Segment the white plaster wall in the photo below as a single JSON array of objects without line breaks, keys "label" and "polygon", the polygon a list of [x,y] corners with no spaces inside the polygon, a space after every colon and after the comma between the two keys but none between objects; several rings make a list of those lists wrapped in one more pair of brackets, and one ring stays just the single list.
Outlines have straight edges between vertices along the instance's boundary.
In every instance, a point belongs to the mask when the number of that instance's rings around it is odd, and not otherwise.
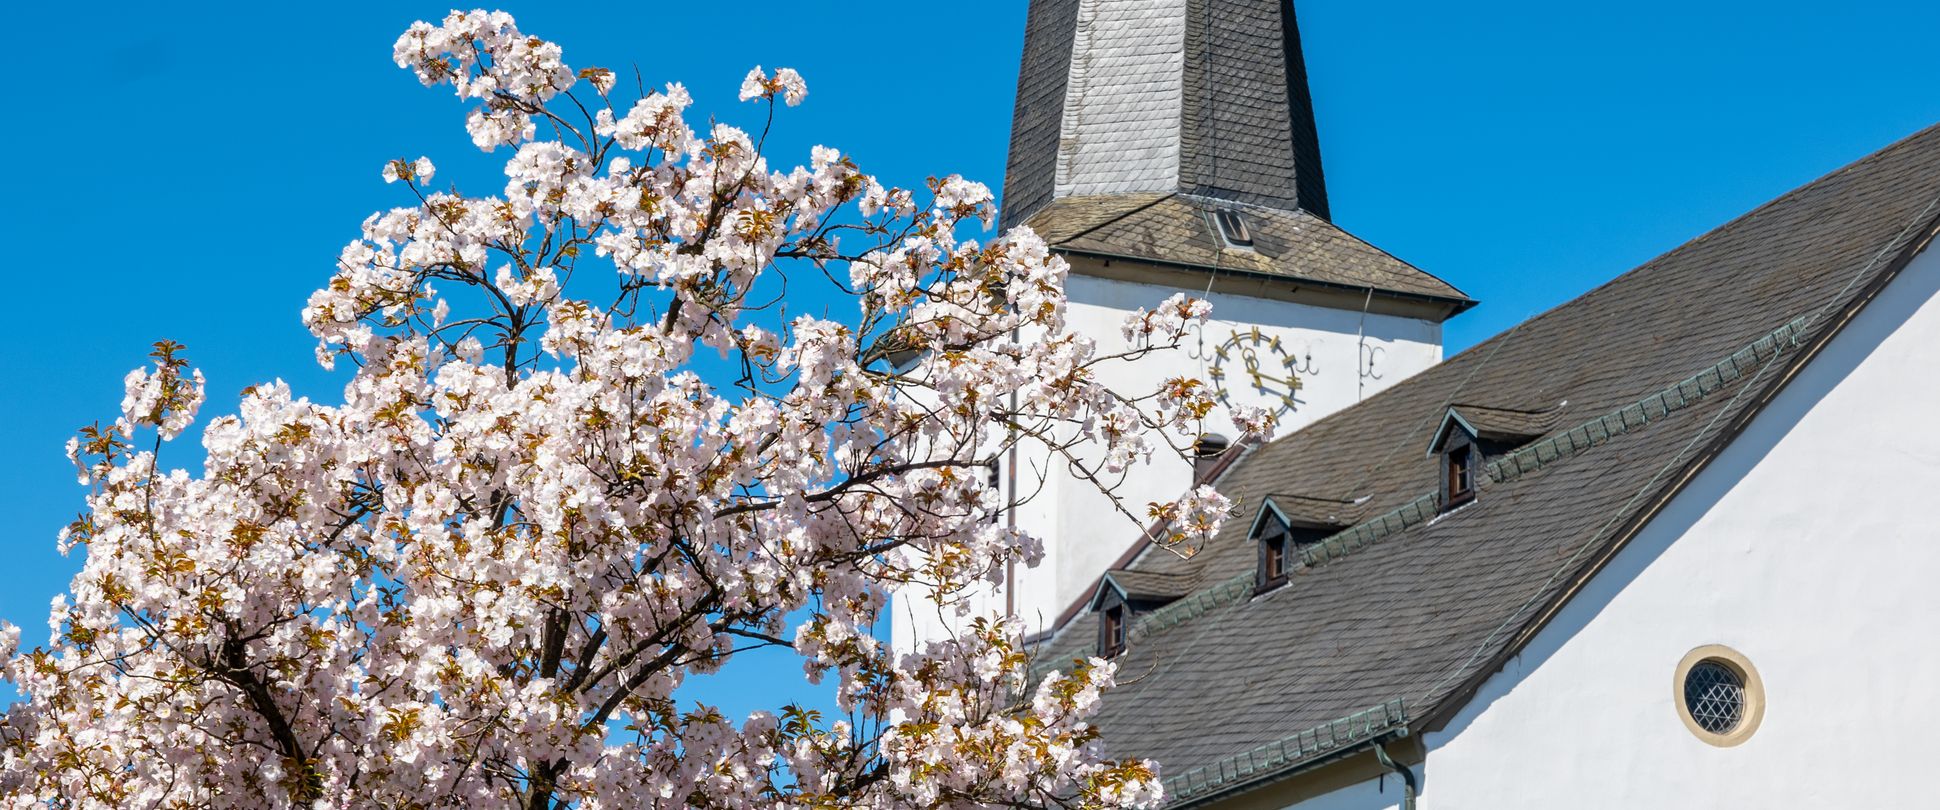
[{"label": "white plaster wall", "polygon": [[[1422,808],[1940,807],[1917,764],[1940,711],[1940,524],[1940,296],[1940,251],[1928,251],[1868,308],[1681,494],[1443,731],[1429,736]],[[1745,653],[1763,678],[1768,704],[1760,729],[1741,746],[1718,749],[1686,732],[1673,702],[1673,669],[1689,649],[1715,642]]]},{"label": "white plaster wall", "polygon": [[[1294,806],[1301,810],[1401,810],[1404,789],[1398,777],[1390,775],[1383,779],[1372,779],[1301,802]],[[1556,805],[1565,809],[1570,805]],[[1479,805],[1486,808],[1490,805]]]},{"label": "white plaster wall", "polygon": [[[893,590],[889,610],[891,647],[898,652],[910,652],[923,642],[955,638],[978,617],[1004,614],[1004,591],[994,586],[948,595],[946,604],[940,604],[934,596],[935,589],[919,583],[907,583]],[[900,393],[921,409],[936,409],[943,404],[933,390],[909,389]],[[989,459],[1001,445],[990,445],[966,457]],[[1006,502],[1011,500],[999,478],[999,498]],[[925,373],[920,366],[908,371],[920,377]],[[987,474],[980,468],[976,474]]]},{"label": "white plaster wall", "polygon": [[[1284,435],[1441,361],[1441,324],[1430,320],[1348,311],[1241,295],[1188,291],[1213,303],[1212,320],[1188,346],[1176,352],[1150,354],[1135,362],[1106,364],[1098,369],[1100,382],[1120,392],[1151,392],[1166,378],[1184,375],[1206,378],[1214,349],[1234,332],[1259,327],[1265,336],[1278,336],[1288,351],[1313,357],[1314,374],[1304,375],[1294,410],[1280,414],[1279,435]],[[1014,609],[1034,632],[1050,628],[1067,606],[1086,595],[1098,577],[1136,542],[1144,526],[1118,512],[1106,496],[1059,464],[1047,464],[1044,452],[1020,454],[1017,490],[1030,500],[1017,510],[1017,526],[1045,540],[1045,557],[1040,566],[1015,570]],[[1067,280],[1069,328],[1097,339],[1101,355],[1126,350],[1120,327],[1127,313],[1154,306],[1179,290],[1165,286],[1121,281],[1074,273]],[[1146,503],[1173,500],[1191,483],[1190,465],[1181,459],[1160,456],[1131,470],[1116,487],[1123,504],[1142,518]],[[910,650],[920,641],[944,637],[962,620],[911,593],[899,593],[892,614],[892,640],[897,649]],[[975,596],[969,605],[980,612],[1002,613],[1008,605],[1002,589],[996,587]],[[1232,387],[1237,404],[1274,405],[1278,399],[1237,384]],[[1207,423],[1206,430],[1235,438],[1237,433],[1220,408]],[[1361,357],[1378,357],[1371,375],[1361,375]]]}]

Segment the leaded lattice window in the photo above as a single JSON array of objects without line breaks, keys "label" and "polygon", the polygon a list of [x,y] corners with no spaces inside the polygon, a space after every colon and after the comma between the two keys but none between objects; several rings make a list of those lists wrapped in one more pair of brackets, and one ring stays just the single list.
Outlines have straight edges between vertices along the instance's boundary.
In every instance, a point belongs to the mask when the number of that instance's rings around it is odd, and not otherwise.
[{"label": "leaded lattice window", "polygon": [[1692,719],[1703,729],[1714,734],[1726,734],[1737,728],[1743,718],[1745,707],[1745,686],[1743,677],[1735,670],[1719,661],[1707,660],[1692,666],[1685,679],[1684,688],[1685,702]]}]

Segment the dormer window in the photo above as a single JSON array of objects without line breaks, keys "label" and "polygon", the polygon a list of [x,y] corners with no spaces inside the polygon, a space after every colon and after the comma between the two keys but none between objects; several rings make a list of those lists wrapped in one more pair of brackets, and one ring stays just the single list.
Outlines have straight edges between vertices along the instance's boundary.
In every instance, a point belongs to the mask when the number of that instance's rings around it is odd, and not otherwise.
[{"label": "dormer window", "polygon": [[1222,210],[1213,211],[1213,219],[1226,246],[1237,248],[1251,248],[1255,243],[1246,219],[1236,211]]},{"label": "dormer window", "polygon": [[1467,504],[1477,496],[1482,470],[1488,459],[1500,456],[1526,444],[1547,432],[1557,410],[1532,411],[1462,404],[1448,407],[1429,447],[1429,455],[1439,466],[1439,493],[1443,511]]},{"label": "dormer window", "polygon": [[1264,500],[1249,532],[1257,551],[1256,593],[1264,593],[1286,584],[1297,563],[1302,550],[1345,528],[1350,522],[1349,511],[1355,506],[1352,502],[1288,495],[1271,495]]},{"label": "dormer window", "polygon": [[1098,655],[1109,657],[1122,653],[1128,646],[1131,629],[1139,614],[1156,609],[1177,599],[1189,592],[1191,581],[1184,573],[1131,569],[1112,569],[1101,577],[1089,607],[1098,617]]},{"label": "dormer window", "polygon": [[1120,603],[1107,607],[1101,614],[1101,633],[1099,647],[1101,654],[1109,659],[1123,652],[1126,647],[1127,637],[1127,624],[1124,605]]}]

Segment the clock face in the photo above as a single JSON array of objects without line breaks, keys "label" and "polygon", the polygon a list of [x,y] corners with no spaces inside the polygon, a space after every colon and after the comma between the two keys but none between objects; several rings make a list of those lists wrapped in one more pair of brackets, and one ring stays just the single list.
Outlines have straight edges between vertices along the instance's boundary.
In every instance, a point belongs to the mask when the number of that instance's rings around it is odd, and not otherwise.
[{"label": "clock face", "polygon": [[1271,402],[1277,400],[1280,414],[1292,411],[1298,403],[1296,393],[1304,386],[1295,370],[1301,362],[1287,351],[1278,337],[1265,335],[1256,326],[1247,331],[1236,331],[1216,349],[1210,373],[1219,401],[1231,407],[1236,396],[1251,392]]}]

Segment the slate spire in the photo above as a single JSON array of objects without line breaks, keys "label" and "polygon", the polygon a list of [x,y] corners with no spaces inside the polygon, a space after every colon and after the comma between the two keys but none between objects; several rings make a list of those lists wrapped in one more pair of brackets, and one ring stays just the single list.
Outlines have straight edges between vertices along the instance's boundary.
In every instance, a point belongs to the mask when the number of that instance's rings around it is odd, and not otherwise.
[{"label": "slate spire", "polygon": [[1300,209],[1326,220],[1329,216],[1318,141],[1292,0],[1030,0],[1006,177],[1003,221],[1016,224],[1056,198],[1172,191],[1282,209]]}]

